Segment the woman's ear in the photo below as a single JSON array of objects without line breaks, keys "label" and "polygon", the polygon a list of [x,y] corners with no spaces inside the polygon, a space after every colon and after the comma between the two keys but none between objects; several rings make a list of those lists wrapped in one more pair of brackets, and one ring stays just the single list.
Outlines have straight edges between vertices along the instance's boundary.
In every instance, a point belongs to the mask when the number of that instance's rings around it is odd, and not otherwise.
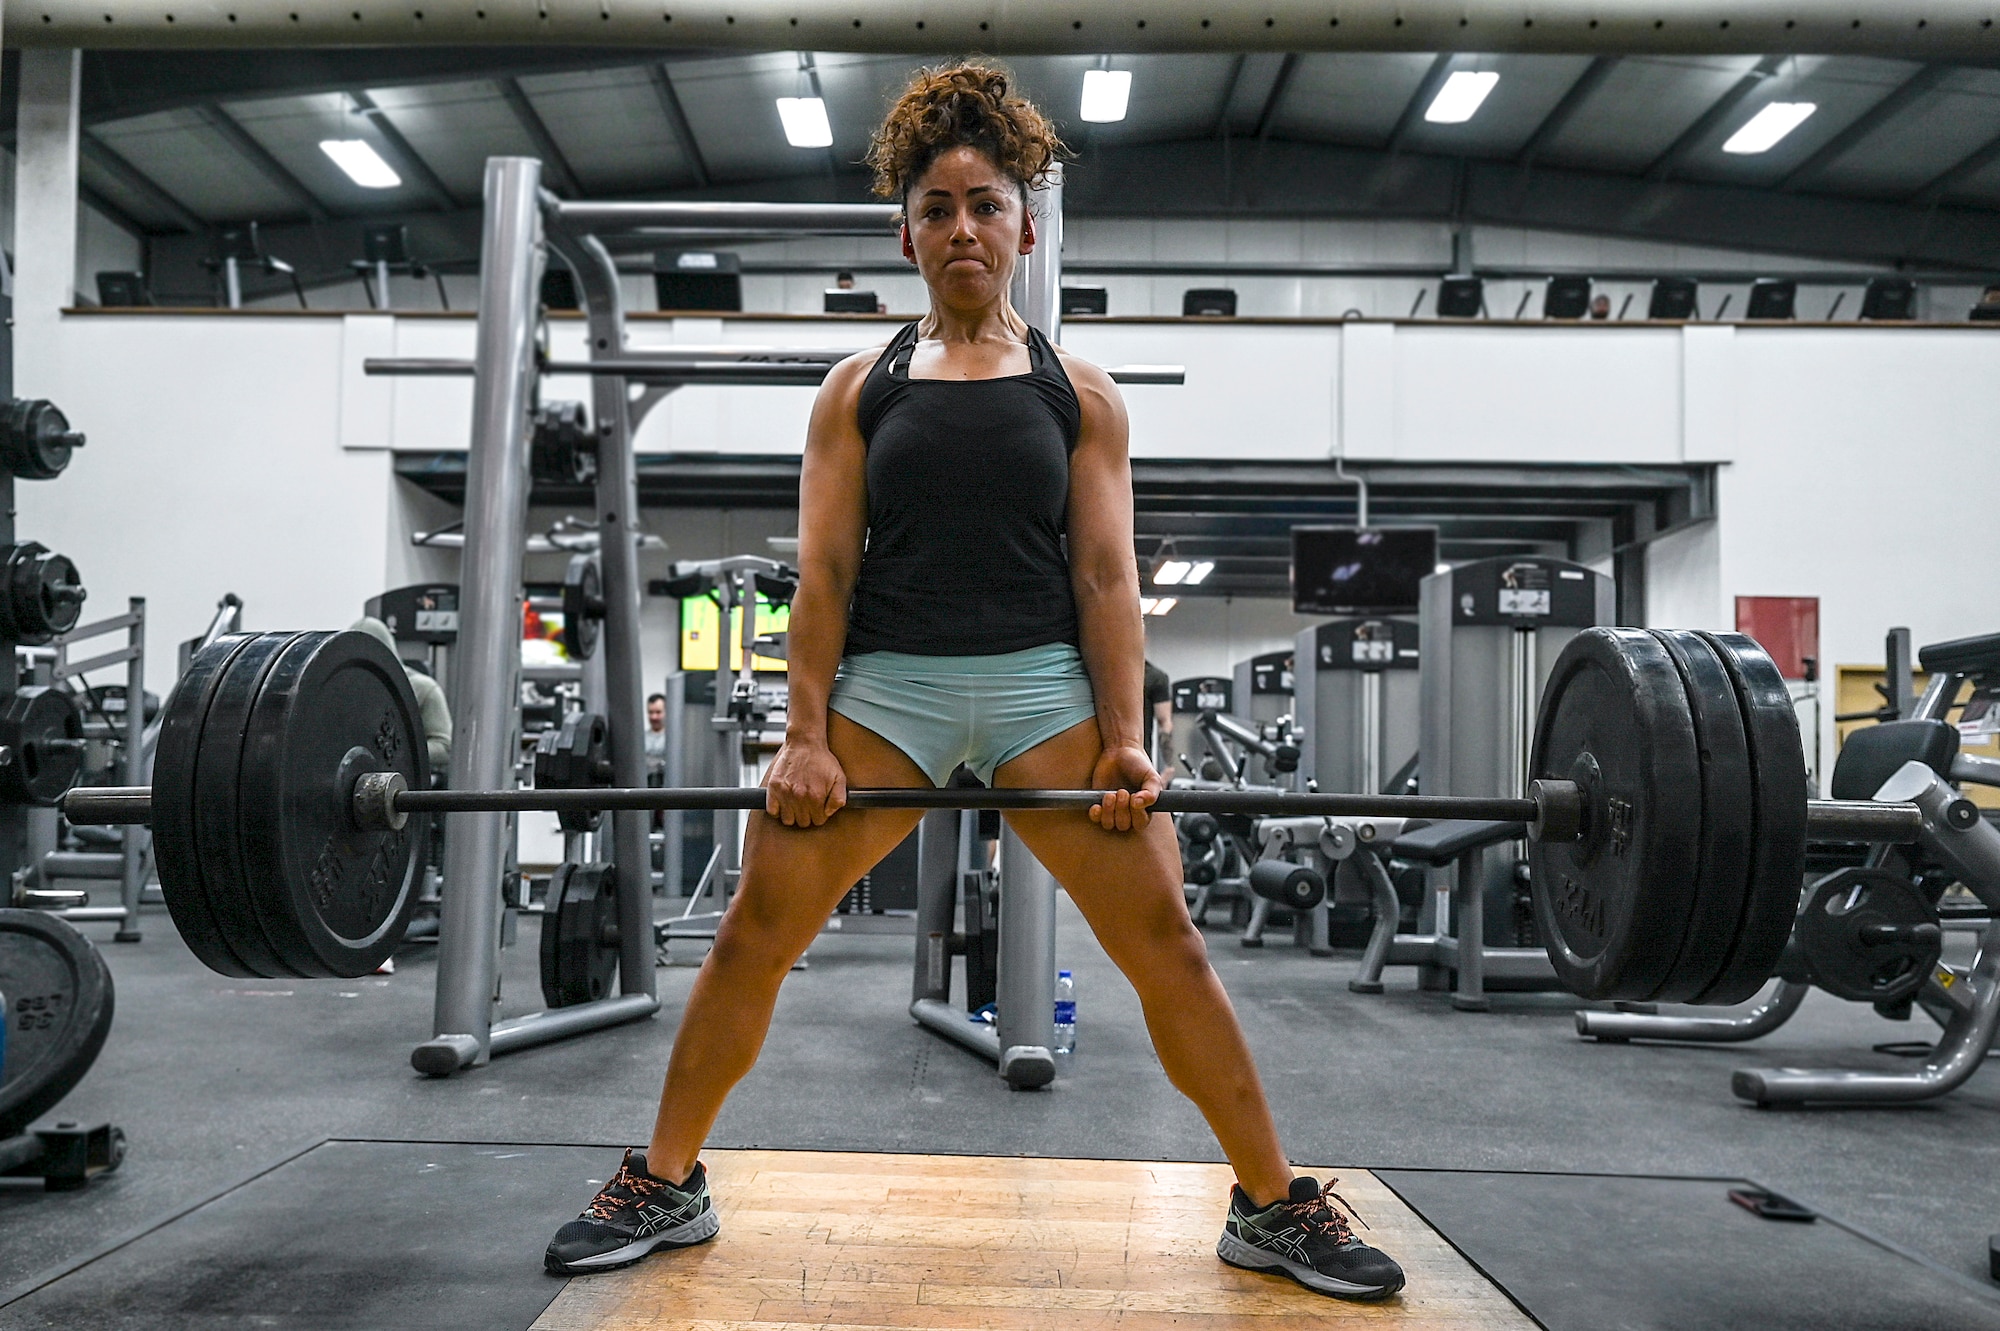
[{"label": "woman's ear", "polygon": [[916,260],[907,222],[906,220],[899,228],[901,252],[904,258],[914,264]]},{"label": "woman's ear", "polygon": [[1037,242],[1037,236],[1033,213],[1024,204],[1022,237],[1019,253],[1025,255],[1031,253]]}]

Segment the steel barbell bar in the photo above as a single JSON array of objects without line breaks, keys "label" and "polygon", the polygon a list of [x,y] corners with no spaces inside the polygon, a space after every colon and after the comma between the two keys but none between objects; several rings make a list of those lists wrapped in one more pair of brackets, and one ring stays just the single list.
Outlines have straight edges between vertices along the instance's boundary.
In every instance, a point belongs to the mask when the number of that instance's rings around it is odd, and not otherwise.
[{"label": "steel barbell bar", "polygon": [[[1569,781],[1544,780],[1531,783],[1529,796],[1518,798],[1165,789],[1152,809],[1162,813],[1204,812],[1257,817],[1364,817],[1521,822],[1536,839],[1572,840],[1582,833],[1588,815],[1580,787]],[[766,792],[758,787],[530,789],[473,791],[409,790],[398,772],[362,772],[350,796],[355,824],[368,831],[400,828],[409,815],[422,813],[763,810]],[[845,807],[1006,811],[1087,809],[1101,801],[1104,792],[1085,790],[944,788],[850,789]],[[1809,799],[1805,808],[1808,837],[1822,841],[1908,842],[1915,840],[1924,822],[1920,808],[1911,803]],[[61,808],[70,823],[89,825],[147,824],[151,817],[150,787],[79,787],[64,795]]]}]

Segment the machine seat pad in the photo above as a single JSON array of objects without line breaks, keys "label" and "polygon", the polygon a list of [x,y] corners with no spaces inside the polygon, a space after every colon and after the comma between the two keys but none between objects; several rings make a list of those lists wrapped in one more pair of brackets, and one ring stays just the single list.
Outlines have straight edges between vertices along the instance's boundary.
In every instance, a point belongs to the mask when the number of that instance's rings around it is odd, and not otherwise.
[{"label": "machine seat pad", "polygon": [[1858,729],[1848,735],[1838,755],[1831,779],[1831,798],[1846,800],[1869,800],[1907,761],[1921,762],[1948,780],[1961,743],[1956,726],[1938,719],[1887,722]]},{"label": "machine seat pad", "polygon": [[1397,837],[1390,848],[1393,855],[1408,861],[1436,866],[1447,865],[1477,849],[1526,837],[1526,825],[1521,821],[1442,820]]},{"label": "machine seat pad", "polygon": [[1918,653],[1921,666],[1926,673],[1952,672],[1978,677],[2000,674],[2000,633],[1947,641],[1922,647]]}]

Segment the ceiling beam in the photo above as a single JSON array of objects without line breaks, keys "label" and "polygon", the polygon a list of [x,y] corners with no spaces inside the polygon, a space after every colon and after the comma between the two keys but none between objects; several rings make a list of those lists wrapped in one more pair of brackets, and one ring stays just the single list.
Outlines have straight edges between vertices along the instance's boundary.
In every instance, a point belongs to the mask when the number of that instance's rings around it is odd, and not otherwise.
[{"label": "ceiling beam", "polygon": [[1398,153],[1410,131],[1421,118],[1449,76],[1456,56],[1448,51],[1435,57],[1411,96],[1407,99],[1384,145],[1385,150],[1392,155]]},{"label": "ceiling beam", "polygon": [[580,199],[585,196],[576,173],[517,79],[511,76],[503,76],[494,81],[519,126],[533,144],[550,176],[553,187],[560,195],[572,199]]},{"label": "ceiling beam", "polygon": [[666,63],[654,62],[647,66],[648,74],[677,145],[690,167],[697,188],[710,187],[711,179],[706,162],[672,80],[670,67]]},{"label": "ceiling beam", "polygon": [[1568,126],[1582,108],[1602,87],[1619,65],[1620,57],[1614,55],[1596,56],[1533,131],[1514,158],[1518,165],[1530,166]]},{"label": "ceiling beam", "polygon": [[431,196],[435,205],[442,211],[455,211],[460,205],[449,189],[396,126],[385,111],[376,104],[366,91],[350,88],[346,94],[390,148],[398,166],[420,191]]},{"label": "ceiling beam", "polygon": [[1239,52],[1233,59],[1230,73],[1223,90],[1210,137],[1222,137],[1228,132],[1231,111],[1240,86],[1248,55]]},{"label": "ceiling beam", "polygon": [[1295,74],[1301,57],[1296,53],[1287,53],[1281,62],[1258,116],[1252,135],[1261,141],[1268,136],[1273,120]]},{"label": "ceiling beam", "polygon": [[1921,208],[1935,207],[1961,185],[2000,160],[2000,136],[1996,136],[1951,167],[1916,190],[1908,199],[1911,204]]},{"label": "ceiling beam", "polygon": [[306,185],[301,181],[258,141],[220,103],[208,102],[193,108],[206,125],[226,141],[232,149],[289,198],[310,219],[317,222],[330,221],[331,214]]},{"label": "ceiling beam", "polygon": [[127,213],[117,204],[98,191],[79,182],[78,196],[80,201],[135,238],[143,238],[151,233],[150,229]]},{"label": "ceiling beam", "polygon": [[1665,182],[1691,153],[1749,97],[1782,68],[1786,56],[1766,56],[1716,100],[1642,172],[1647,180]]},{"label": "ceiling beam", "polygon": [[182,230],[196,236],[205,236],[208,229],[207,223],[95,135],[86,130],[79,137],[80,155],[131,192],[141,197],[150,209],[165,214]]},{"label": "ceiling beam", "polygon": [[1777,189],[1793,190],[1808,182],[1857,147],[1872,134],[1939,86],[1953,71],[1953,66],[1942,64],[1923,65],[1837,133],[1778,182]]}]

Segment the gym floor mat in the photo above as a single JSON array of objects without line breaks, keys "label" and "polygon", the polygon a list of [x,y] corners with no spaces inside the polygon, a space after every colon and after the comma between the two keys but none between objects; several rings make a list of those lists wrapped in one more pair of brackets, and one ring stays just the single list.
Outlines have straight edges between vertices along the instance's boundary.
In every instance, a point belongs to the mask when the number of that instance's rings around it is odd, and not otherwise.
[{"label": "gym floor mat", "polygon": [[2000,1295],[1981,1290],[1967,1278],[1909,1256],[1825,1215],[1811,1223],[1763,1219],[1729,1200],[1729,1189],[1756,1186],[1740,1179],[1703,1179],[1575,1174],[1377,1169],[1378,1177],[1550,1331],[1689,1331],[1694,1328],[1754,1327],[1761,1331],[1908,1331],[1912,1328],[2000,1328]]},{"label": "gym floor mat", "polygon": [[524,1328],[534,1321],[562,1287],[541,1270],[541,1254],[555,1226],[581,1208],[618,1158],[614,1148],[330,1140],[314,1147],[74,1268],[39,1283],[0,1310],[0,1328],[118,1327],[123,1331],[175,1331],[190,1327],[367,1328]]},{"label": "gym floor mat", "polygon": [[668,1327],[726,1331],[803,1326],[997,1331],[1257,1327],[1261,1331],[1394,1324],[1424,1331],[1533,1327],[1515,1305],[1364,1170],[1329,1170],[1370,1227],[1364,1234],[1403,1261],[1410,1280],[1403,1294],[1374,1305],[1344,1303],[1308,1292],[1284,1278],[1225,1267],[1213,1254],[1232,1174],[1224,1165],[1155,1162],[743,1150],[705,1153],[723,1226],[718,1240],[607,1274],[574,1278],[534,1326],[535,1331],[664,1331]]}]

